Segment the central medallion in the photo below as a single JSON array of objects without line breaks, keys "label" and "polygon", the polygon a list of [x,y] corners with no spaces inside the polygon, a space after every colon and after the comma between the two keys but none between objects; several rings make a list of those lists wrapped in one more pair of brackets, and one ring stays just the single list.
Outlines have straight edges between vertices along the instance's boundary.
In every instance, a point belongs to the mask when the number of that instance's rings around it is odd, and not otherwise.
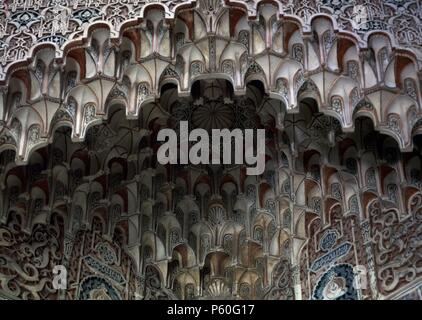
[{"label": "central medallion", "polygon": [[194,107],[192,111],[192,123],[195,128],[202,128],[208,131],[215,129],[232,128],[234,123],[235,117],[233,110],[233,106],[230,99],[225,99],[225,102],[221,96],[213,101],[207,97],[201,98],[194,103]]}]

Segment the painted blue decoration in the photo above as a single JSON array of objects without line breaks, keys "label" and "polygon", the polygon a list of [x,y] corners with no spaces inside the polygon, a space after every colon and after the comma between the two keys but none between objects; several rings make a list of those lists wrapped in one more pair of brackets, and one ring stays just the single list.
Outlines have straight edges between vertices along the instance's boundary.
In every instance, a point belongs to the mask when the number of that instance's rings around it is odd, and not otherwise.
[{"label": "painted blue decoration", "polygon": [[352,246],[352,244],[348,242],[347,242],[338,246],[334,249],[315,260],[311,266],[310,269],[315,272],[322,268],[323,267],[332,263],[344,256],[349,252]]},{"label": "painted blue decoration", "polygon": [[340,264],[335,266],[334,266],[325,273],[323,275],[320,279],[315,287],[313,295],[313,300],[358,300],[358,294],[356,289],[354,285],[354,274],[352,266],[348,264]]},{"label": "painted blue decoration", "polygon": [[327,252],[333,248],[336,243],[338,238],[338,234],[336,230],[330,229],[326,231],[320,240],[320,244],[319,245],[321,250],[325,252]]},{"label": "painted blue decoration", "polygon": [[118,293],[108,281],[103,278],[96,276],[91,276],[84,279],[80,286],[79,297],[80,300],[121,300],[121,299]]}]

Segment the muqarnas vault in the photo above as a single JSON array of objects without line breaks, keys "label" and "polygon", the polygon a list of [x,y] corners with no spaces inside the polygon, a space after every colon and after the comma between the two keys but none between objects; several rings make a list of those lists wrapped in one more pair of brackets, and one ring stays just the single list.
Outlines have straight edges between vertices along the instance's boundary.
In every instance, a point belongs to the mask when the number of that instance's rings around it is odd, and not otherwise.
[{"label": "muqarnas vault", "polygon": [[[421,84],[422,42],[422,1],[329,1],[270,1],[201,0],[193,1],[93,0],[10,0],[0,3],[0,297],[4,299],[420,299],[422,294],[422,172],[421,163],[422,133]],[[160,165],[157,161],[157,132],[163,128],[177,129],[181,121],[188,121],[191,128],[214,129],[266,129],[265,173],[257,176],[246,175],[245,165]],[[56,288],[54,268],[61,265],[66,271],[66,288]]]}]

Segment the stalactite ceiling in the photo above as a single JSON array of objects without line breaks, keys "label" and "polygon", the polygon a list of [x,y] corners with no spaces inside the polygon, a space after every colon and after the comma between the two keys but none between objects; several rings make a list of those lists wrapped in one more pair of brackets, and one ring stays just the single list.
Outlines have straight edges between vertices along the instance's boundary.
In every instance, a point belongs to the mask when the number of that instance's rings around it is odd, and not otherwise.
[{"label": "stalactite ceiling", "polygon": [[[0,5],[0,299],[422,299],[422,111],[421,107],[422,1],[260,1],[208,0],[186,1],[100,0],[10,0]],[[177,128],[180,121],[188,121],[193,128],[264,128],[266,132],[266,170],[261,176],[247,176],[244,165],[162,165],[157,162],[157,132],[163,128]],[[52,269],[59,264],[67,269],[67,289],[54,289]]]}]

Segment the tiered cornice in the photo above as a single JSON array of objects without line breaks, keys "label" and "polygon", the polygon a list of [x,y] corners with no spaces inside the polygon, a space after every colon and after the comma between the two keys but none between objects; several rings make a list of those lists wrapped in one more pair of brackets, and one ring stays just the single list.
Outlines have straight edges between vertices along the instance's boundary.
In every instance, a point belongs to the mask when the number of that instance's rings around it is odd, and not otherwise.
[{"label": "tiered cornice", "polygon": [[316,100],[319,110],[339,121],[344,132],[353,131],[355,117],[366,116],[372,119],[375,129],[394,138],[402,151],[412,151],[412,136],[421,130],[421,33],[419,19],[421,4],[417,1],[400,5],[393,1],[356,4],[367,18],[357,17],[352,4],[339,5],[328,1],[287,2],[271,1],[138,1],[134,0],[120,1],[31,1],[7,1],[1,5],[0,26],[0,80],[3,86],[0,91],[1,149],[16,150],[16,161],[20,164],[26,163],[31,151],[49,143],[56,128],[62,125],[71,126],[73,141],[82,141],[88,128],[106,118],[110,106],[123,103],[128,118],[137,118],[144,105],[155,102],[166,83],[176,83],[179,95],[189,95],[192,84],[198,79],[221,78],[230,81],[236,94],[244,94],[247,82],[256,80],[261,81],[268,96],[282,101],[279,114],[299,112],[299,102],[309,98]]}]

